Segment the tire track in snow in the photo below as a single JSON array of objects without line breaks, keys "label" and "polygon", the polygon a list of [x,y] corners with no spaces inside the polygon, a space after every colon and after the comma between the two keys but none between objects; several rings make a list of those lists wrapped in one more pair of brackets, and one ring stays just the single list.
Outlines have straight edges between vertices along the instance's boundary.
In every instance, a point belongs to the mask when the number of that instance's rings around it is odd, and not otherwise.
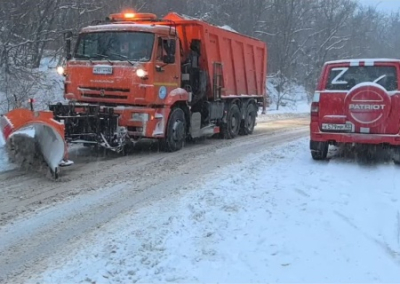
[{"label": "tire track in snow", "polygon": [[[308,118],[259,123],[253,135],[238,137],[232,140],[212,139],[189,145],[177,153],[160,153],[154,150],[148,150],[143,153],[136,153],[128,156],[113,158],[100,158],[92,157],[88,151],[82,151],[83,157],[78,156],[77,164],[61,173],[62,182],[55,182],[37,174],[31,174],[16,170],[0,174],[0,225],[4,224],[21,213],[28,212],[40,207],[52,205],[63,200],[85,192],[89,192],[131,178],[139,177],[155,167],[159,167],[159,173],[163,172],[164,167],[171,168],[174,164],[195,159],[205,153],[232,146],[252,143],[254,139],[271,136],[300,127],[304,127],[308,122]],[[76,151],[74,155],[80,155]]]},{"label": "tire track in snow", "polygon": [[372,236],[368,234],[364,231],[351,220],[350,218],[343,214],[337,211],[334,211],[335,215],[341,219],[350,226],[357,231],[363,236],[367,239],[374,243],[384,251],[396,264],[400,266],[400,251],[398,251],[394,249],[386,242]]}]

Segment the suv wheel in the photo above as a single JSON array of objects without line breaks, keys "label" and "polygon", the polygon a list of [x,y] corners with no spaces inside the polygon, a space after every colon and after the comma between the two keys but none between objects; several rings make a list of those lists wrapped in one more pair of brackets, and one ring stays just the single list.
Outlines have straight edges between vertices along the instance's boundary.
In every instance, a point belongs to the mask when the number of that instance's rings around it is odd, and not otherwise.
[{"label": "suv wheel", "polygon": [[325,160],[327,157],[329,146],[328,142],[322,142],[314,141],[310,140],[310,145],[311,155],[314,160]]}]

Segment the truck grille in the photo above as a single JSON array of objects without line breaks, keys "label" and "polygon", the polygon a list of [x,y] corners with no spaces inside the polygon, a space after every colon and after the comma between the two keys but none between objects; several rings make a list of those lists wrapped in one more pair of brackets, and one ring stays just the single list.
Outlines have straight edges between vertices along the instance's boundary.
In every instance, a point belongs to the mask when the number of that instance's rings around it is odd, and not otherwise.
[{"label": "truck grille", "polygon": [[124,100],[128,99],[128,95],[123,95],[120,93],[129,93],[131,89],[127,88],[111,88],[91,87],[87,87],[81,86],[77,88],[81,93],[82,97],[91,98],[112,99],[120,99]]},{"label": "truck grille", "polygon": [[116,92],[130,92],[130,89],[128,88],[108,88],[94,87],[90,87],[80,86],[79,85],[78,90],[82,92],[93,91],[99,91]]},{"label": "truck grille", "polygon": [[127,96],[119,95],[99,94],[88,93],[84,93],[83,95],[82,93],[82,97],[93,98],[114,99],[126,99],[129,97]]}]

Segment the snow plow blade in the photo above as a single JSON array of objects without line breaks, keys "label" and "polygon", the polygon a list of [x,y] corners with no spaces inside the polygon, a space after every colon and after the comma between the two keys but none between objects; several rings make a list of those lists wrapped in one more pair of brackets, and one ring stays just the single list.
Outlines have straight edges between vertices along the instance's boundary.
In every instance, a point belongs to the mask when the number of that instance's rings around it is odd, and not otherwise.
[{"label": "snow plow blade", "polygon": [[42,111],[36,112],[25,109],[14,109],[0,118],[0,135],[2,135],[6,143],[6,147],[9,159],[20,167],[28,171],[32,170],[41,172],[45,169],[50,169],[50,172],[56,180],[58,177],[59,167],[67,151],[67,147],[64,138],[64,124],[53,119],[53,112],[49,111]]}]

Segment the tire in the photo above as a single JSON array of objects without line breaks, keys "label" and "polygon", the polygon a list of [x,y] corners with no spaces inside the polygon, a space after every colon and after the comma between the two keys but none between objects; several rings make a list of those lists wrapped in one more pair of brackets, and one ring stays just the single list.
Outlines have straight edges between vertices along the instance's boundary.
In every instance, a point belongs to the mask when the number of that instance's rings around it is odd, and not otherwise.
[{"label": "tire", "polygon": [[184,111],[180,108],[174,108],[171,112],[169,117],[167,126],[166,131],[166,137],[160,141],[160,145],[162,150],[168,152],[173,152],[178,151],[182,149],[185,143],[186,137],[186,120]]},{"label": "tire", "polygon": [[240,135],[250,135],[253,133],[256,121],[256,116],[257,112],[256,108],[254,104],[250,104],[247,106],[246,115],[244,120],[242,123],[240,131]]},{"label": "tire", "polygon": [[310,145],[311,155],[314,161],[315,160],[325,160],[327,157],[329,146],[328,142],[324,142],[310,141]]},{"label": "tire", "polygon": [[222,138],[227,139],[232,139],[238,136],[240,128],[241,114],[238,105],[234,104],[232,104],[228,112],[227,117],[227,123],[224,123],[221,128],[221,134]]}]

